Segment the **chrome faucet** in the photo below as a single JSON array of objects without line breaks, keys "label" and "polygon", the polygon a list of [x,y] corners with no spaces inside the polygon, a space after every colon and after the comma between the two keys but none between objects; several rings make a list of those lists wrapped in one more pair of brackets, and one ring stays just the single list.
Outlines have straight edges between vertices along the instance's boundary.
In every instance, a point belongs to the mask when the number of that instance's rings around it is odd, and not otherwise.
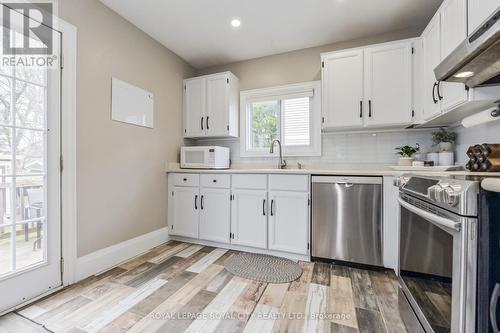
[{"label": "chrome faucet", "polygon": [[273,154],[274,152],[274,144],[277,142],[279,146],[279,158],[278,169],[284,169],[286,166],[287,165],[285,160],[283,160],[282,155],[282,146],[280,140],[276,139],[272,141],[270,148],[270,154]]}]

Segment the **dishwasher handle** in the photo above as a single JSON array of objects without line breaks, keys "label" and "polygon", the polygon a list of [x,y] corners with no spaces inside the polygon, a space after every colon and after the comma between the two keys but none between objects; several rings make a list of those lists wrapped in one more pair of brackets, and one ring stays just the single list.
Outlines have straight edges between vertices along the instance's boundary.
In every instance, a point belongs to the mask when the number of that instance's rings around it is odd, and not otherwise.
[{"label": "dishwasher handle", "polygon": [[336,176],[312,176],[312,183],[335,184],[354,184],[381,185],[383,181],[382,177],[358,177]]}]

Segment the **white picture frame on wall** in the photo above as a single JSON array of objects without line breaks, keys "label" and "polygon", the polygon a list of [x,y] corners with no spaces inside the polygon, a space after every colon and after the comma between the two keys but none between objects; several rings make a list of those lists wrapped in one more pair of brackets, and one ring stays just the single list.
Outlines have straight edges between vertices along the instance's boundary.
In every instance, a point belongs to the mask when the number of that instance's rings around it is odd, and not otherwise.
[{"label": "white picture frame on wall", "polygon": [[139,126],[150,128],[154,128],[154,95],[150,92],[114,77],[112,79],[112,88],[111,119],[117,121]]}]

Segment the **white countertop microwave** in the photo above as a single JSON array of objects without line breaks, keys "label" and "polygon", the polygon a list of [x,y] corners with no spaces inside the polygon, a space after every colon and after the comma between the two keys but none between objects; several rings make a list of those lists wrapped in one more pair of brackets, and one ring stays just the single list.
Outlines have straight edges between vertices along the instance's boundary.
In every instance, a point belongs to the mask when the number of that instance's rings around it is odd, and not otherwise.
[{"label": "white countertop microwave", "polygon": [[192,146],[188,147],[181,147],[180,168],[196,169],[228,169],[230,166],[230,149],[225,147],[215,146]]}]

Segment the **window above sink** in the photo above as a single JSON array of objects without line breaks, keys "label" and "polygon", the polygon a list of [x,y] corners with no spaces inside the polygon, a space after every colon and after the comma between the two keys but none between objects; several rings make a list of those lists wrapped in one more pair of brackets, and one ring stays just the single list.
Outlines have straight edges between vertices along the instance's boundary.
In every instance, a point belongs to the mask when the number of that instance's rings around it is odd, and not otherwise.
[{"label": "window above sink", "polygon": [[274,139],[279,139],[283,147],[283,154],[287,156],[321,156],[321,85],[319,81],[296,84],[246,91],[242,91],[240,96],[241,128],[242,137],[240,150],[242,157],[266,157],[270,156],[269,150],[271,143]]}]

